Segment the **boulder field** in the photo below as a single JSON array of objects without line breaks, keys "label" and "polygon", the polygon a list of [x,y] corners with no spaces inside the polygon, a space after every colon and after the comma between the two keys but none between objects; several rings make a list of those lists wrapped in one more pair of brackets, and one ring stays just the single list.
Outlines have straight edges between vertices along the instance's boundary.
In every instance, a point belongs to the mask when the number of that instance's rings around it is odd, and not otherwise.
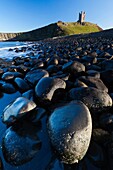
[{"label": "boulder field", "polygon": [[[113,105],[112,101],[113,97],[113,42],[112,38],[96,37],[87,37],[71,36],[69,37],[53,39],[36,42],[31,46],[30,53],[28,47],[24,48],[24,52],[28,52],[25,57],[21,56],[16,57],[16,53],[21,49],[16,49],[14,58],[10,59],[0,59],[0,108],[1,118],[0,122],[1,126],[0,137],[1,147],[0,158],[0,166],[1,170],[31,170],[84,170],[112,170],[113,166]],[[10,52],[15,49],[9,49]],[[34,55],[37,50],[38,54]]]}]

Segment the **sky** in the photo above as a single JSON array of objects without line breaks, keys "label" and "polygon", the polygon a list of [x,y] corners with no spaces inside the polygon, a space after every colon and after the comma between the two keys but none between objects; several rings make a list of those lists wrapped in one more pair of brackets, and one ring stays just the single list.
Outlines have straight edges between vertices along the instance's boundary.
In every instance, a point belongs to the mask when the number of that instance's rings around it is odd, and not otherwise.
[{"label": "sky", "polygon": [[79,12],[84,11],[86,12],[86,20],[87,22],[91,22],[97,24],[104,29],[113,28],[113,0],[0,0],[0,32],[23,32],[28,31],[42,27],[58,21],[68,22],[72,22],[77,21],[79,13]]}]

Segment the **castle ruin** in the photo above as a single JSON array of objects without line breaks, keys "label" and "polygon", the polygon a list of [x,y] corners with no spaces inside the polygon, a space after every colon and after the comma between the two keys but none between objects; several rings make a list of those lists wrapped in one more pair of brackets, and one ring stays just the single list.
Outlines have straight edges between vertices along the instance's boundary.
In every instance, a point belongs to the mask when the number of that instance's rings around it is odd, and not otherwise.
[{"label": "castle ruin", "polygon": [[81,13],[79,13],[79,18],[78,22],[81,24],[83,24],[85,22],[85,18],[86,14],[85,11],[81,11]]}]

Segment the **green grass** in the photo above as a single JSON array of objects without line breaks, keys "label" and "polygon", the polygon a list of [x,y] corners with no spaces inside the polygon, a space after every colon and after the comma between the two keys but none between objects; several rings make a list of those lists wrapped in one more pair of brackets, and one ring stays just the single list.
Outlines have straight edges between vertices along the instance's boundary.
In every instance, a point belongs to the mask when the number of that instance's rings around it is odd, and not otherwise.
[{"label": "green grass", "polygon": [[59,22],[57,23],[60,28],[61,28],[64,33],[64,35],[70,35],[84,33],[98,32],[102,29],[100,28],[95,24],[90,23],[86,22],[85,23],[84,25],[80,25],[80,24],[76,22],[62,23],[64,22]]}]

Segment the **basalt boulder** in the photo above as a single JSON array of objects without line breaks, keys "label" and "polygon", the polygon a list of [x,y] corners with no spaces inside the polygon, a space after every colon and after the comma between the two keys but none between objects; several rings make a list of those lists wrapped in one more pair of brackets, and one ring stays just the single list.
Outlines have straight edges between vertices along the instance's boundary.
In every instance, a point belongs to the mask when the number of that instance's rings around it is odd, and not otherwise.
[{"label": "basalt boulder", "polygon": [[31,88],[31,90],[29,90],[22,94],[22,96],[32,101],[34,101],[35,95],[34,96],[34,92]]},{"label": "basalt boulder", "polygon": [[12,72],[8,71],[10,72],[6,72],[2,75],[2,79],[6,81],[11,80],[12,80],[17,77],[23,77],[23,74],[19,72]]},{"label": "basalt boulder", "polygon": [[59,157],[63,162],[67,164],[71,164],[76,163],[82,159],[86,153],[89,146],[90,141],[91,137],[92,127],[92,122],[90,113],[88,108],[80,101],[73,101],[65,105],[54,110],[50,117],[49,116],[48,125],[48,131],[50,138],[51,143],[54,148],[57,152]]},{"label": "basalt boulder", "polygon": [[100,78],[98,78],[90,76],[83,76],[78,79],[80,80],[86,84],[86,85],[90,87],[94,87],[98,89],[103,91],[108,92],[108,89],[105,85]]},{"label": "basalt boulder", "polygon": [[100,76],[105,85],[107,86],[110,92],[113,92],[113,70],[111,69],[103,71],[100,73]]},{"label": "basalt boulder", "polygon": [[27,81],[32,85],[36,85],[36,84],[41,78],[45,77],[49,77],[49,73],[45,70],[39,69],[35,70],[32,70],[27,73],[25,77],[26,82]]},{"label": "basalt boulder", "polygon": [[101,127],[106,130],[112,132],[113,130],[113,114],[111,113],[106,113],[101,115],[99,120],[100,126]]},{"label": "basalt boulder", "polygon": [[34,127],[31,125],[26,125],[24,122],[24,125],[17,125],[13,127],[8,128],[6,131],[2,141],[2,149],[5,160],[10,164],[14,166],[22,165],[23,164],[30,161],[33,157],[37,154],[41,147],[41,141],[39,140],[36,127]]},{"label": "basalt boulder", "polygon": [[21,92],[24,92],[30,89],[30,87],[26,81],[21,78],[17,77],[18,78],[15,78],[14,82],[15,82],[18,88]]},{"label": "basalt boulder", "polygon": [[94,78],[100,78],[100,73],[98,71],[94,70],[89,70],[85,72],[89,75],[88,76],[96,77]]},{"label": "basalt boulder", "polygon": [[14,86],[12,85],[14,84],[3,82],[5,81],[0,81],[0,88],[3,93],[6,93],[11,94],[16,92],[16,90]]},{"label": "basalt boulder", "polygon": [[109,109],[112,105],[112,100],[110,96],[104,91],[100,90],[96,88],[90,87],[80,87],[78,88],[74,88],[70,90],[69,95],[70,99],[73,100],[80,100],[88,107],[91,112],[95,113],[102,112],[104,110],[105,110]]},{"label": "basalt boulder", "polygon": [[81,72],[84,72],[85,70],[85,66],[81,63],[77,61],[69,61],[69,62],[63,65],[62,69],[64,72],[68,72],[73,74]]},{"label": "basalt boulder", "polygon": [[92,64],[96,63],[97,61],[96,57],[90,56],[83,56],[82,58],[82,62],[85,62],[83,63],[88,62]]},{"label": "basalt boulder", "polygon": [[108,70],[113,69],[113,60],[106,60],[102,62],[101,63],[101,68],[104,70]]},{"label": "basalt boulder", "polygon": [[30,111],[34,109],[36,106],[36,104],[32,101],[31,101],[26,98],[22,97],[18,97],[14,102],[10,104],[5,108],[3,112],[2,119],[3,123],[7,124],[9,124],[7,125],[12,124],[16,121],[21,118],[25,115]]},{"label": "basalt boulder", "polygon": [[35,88],[35,92],[37,97],[41,100],[46,100],[51,101],[54,93],[57,89],[64,89],[66,88],[66,84],[62,79],[58,78],[46,77],[47,78],[42,78],[37,84]]}]

